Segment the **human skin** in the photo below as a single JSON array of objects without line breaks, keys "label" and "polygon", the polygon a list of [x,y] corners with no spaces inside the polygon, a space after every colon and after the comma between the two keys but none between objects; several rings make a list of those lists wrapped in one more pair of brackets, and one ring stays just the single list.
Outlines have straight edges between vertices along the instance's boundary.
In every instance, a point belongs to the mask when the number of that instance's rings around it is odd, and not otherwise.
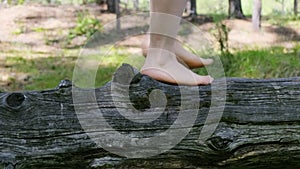
[{"label": "human skin", "polygon": [[201,76],[193,72],[178,62],[175,52],[176,43],[177,43],[176,37],[180,24],[180,20],[187,0],[151,0],[150,3],[151,6],[150,11],[150,41],[149,48],[147,51],[147,56],[144,64],[141,70],[141,73],[149,76],[159,81],[176,84],[185,85],[197,85],[204,84],[202,85],[210,84],[214,79],[210,76]]},{"label": "human skin", "polygon": [[[198,68],[203,67],[209,65],[213,63],[213,59],[205,58],[200,57],[192,53],[185,49],[181,43],[177,40],[174,44],[174,54],[176,55],[178,62],[179,62],[186,67],[190,69]],[[146,58],[148,50],[150,42],[150,37],[151,36],[147,35],[143,38],[145,39],[141,45],[142,51],[142,53]]]}]

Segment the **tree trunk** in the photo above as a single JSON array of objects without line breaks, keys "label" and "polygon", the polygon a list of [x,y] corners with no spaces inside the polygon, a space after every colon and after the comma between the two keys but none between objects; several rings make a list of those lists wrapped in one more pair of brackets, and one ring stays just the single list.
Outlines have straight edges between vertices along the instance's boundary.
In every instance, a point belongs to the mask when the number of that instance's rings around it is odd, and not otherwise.
[{"label": "tree trunk", "polygon": [[135,11],[138,11],[139,9],[139,0],[134,0],[133,4],[134,2],[134,7]]},{"label": "tree trunk", "polygon": [[185,10],[188,16],[195,17],[197,16],[197,11],[196,7],[197,9],[196,4],[196,0],[191,0],[187,1],[187,2]]},{"label": "tree trunk", "polygon": [[192,16],[196,16],[197,14],[197,9],[196,0],[190,0],[191,2],[191,14]]},{"label": "tree trunk", "polygon": [[252,20],[253,30],[255,31],[259,31],[261,26],[261,12],[262,4],[261,0],[253,0],[253,7]]},{"label": "tree trunk", "polygon": [[298,0],[294,0],[294,15],[297,16],[298,14]]},{"label": "tree trunk", "polygon": [[120,20],[121,16],[120,7],[120,0],[114,0],[115,2],[115,8],[116,18],[117,22],[116,20],[116,25],[117,31],[120,31],[121,27],[121,23]]},{"label": "tree trunk", "polygon": [[82,0],[82,4],[85,5],[86,5],[88,1],[86,0]]},{"label": "tree trunk", "polygon": [[285,0],[281,0],[282,9],[281,13],[283,14],[281,15],[285,15]]},{"label": "tree trunk", "polygon": [[116,7],[115,0],[107,0],[107,4],[108,8],[107,6],[109,12],[112,13],[116,13]]},{"label": "tree trunk", "polygon": [[243,13],[241,4],[241,0],[229,0],[228,16],[230,18],[245,19],[245,15]]},{"label": "tree trunk", "polygon": [[[227,78],[227,88],[220,88],[212,85],[193,87],[189,86],[183,87],[161,83],[139,74],[135,74],[133,69],[128,65],[123,65],[114,75],[113,83],[109,83],[102,87],[95,89],[81,89],[71,85],[71,81],[62,81],[56,89],[48,90],[17,93],[0,93],[0,168],[34,169],[53,168],[61,169],[84,168],[199,168],[207,169],[230,168],[256,169],[260,168],[269,169],[300,168],[300,78],[272,79],[263,80],[231,78]],[[136,148],[154,137],[162,137],[155,143],[159,144],[167,139],[177,139],[178,135],[164,135],[165,131],[170,131],[174,133],[185,130],[184,126],[193,111],[196,111],[195,121],[187,126],[190,130],[186,136],[173,147],[159,154],[148,157],[130,158],[117,155],[111,152],[127,153],[132,152],[128,156],[142,155],[149,150],[158,151],[170,142],[166,142],[160,146]],[[164,112],[154,119],[139,119],[140,113],[136,112],[130,117],[124,118],[122,111],[128,113],[130,105],[141,111],[148,110],[146,115],[154,115],[161,110],[159,106],[165,104]],[[125,145],[120,137],[126,135],[132,140]],[[123,94],[129,88],[130,102]],[[226,99],[218,96],[224,89],[226,93]],[[130,119],[134,117],[138,120],[150,120],[147,122],[136,122]],[[201,141],[200,137],[203,132],[207,139]],[[116,131],[122,134],[116,137],[112,133]],[[199,93],[199,98],[192,97],[194,93]],[[102,145],[97,145],[98,140],[104,140]],[[214,84],[220,84],[222,80],[215,80]],[[226,101],[225,107],[220,106],[222,101]],[[217,97],[213,98],[213,91],[217,92]],[[151,98],[165,98],[161,100],[151,100]],[[112,129],[104,127],[107,123]],[[128,79],[132,79],[130,86]],[[181,122],[176,121],[183,118]],[[139,140],[145,138],[144,142]],[[194,106],[199,107],[193,110]],[[163,93],[166,97],[161,97]],[[208,130],[204,130],[208,125]]]}]

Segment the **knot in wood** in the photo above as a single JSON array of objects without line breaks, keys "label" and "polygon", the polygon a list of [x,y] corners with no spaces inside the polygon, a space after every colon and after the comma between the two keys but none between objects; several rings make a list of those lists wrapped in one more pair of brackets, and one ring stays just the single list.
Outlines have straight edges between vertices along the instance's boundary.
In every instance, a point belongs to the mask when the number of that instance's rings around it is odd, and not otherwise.
[{"label": "knot in wood", "polygon": [[227,138],[223,138],[219,136],[214,137],[210,138],[207,142],[208,142],[208,146],[213,150],[223,152],[228,152],[230,148],[230,144],[234,141],[232,140]]},{"label": "knot in wood", "polygon": [[18,108],[22,105],[25,100],[25,95],[21,93],[11,93],[11,94],[7,96],[5,101],[8,106],[12,108]]},{"label": "knot in wood", "polygon": [[136,70],[128,64],[122,64],[122,66],[114,73],[112,81],[115,82],[126,85],[129,85],[136,74],[139,74],[137,70]]}]

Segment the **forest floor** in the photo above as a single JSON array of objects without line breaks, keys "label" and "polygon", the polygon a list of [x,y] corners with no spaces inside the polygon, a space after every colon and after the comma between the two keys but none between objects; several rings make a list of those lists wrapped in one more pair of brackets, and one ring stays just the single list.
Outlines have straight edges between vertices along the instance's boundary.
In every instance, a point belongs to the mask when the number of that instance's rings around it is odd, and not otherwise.
[{"label": "forest floor", "polygon": [[[94,5],[86,6],[69,6],[71,5],[54,6],[28,5],[24,6],[0,7],[0,19],[1,23],[0,30],[0,90],[23,90],[25,85],[32,79],[31,75],[19,69],[16,69],[14,64],[10,64],[9,59],[14,57],[23,58],[27,60],[51,57],[61,57],[53,62],[68,62],[68,57],[76,57],[87,39],[83,37],[78,37],[72,40],[70,44],[66,44],[66,38],[70,29],[76,27],[77,17],[76,13],[83,11],[88,10],[90,14],[96,17],[104,25],[115,20],[115,14],[101,13],[100,7]],[[292,48],[300,42],[300,28],[296,21],[283,26],[279,24],[274,24],[267,22],[262,22],[262,28],[260,32],[253,32],[250,19],[248,20],[224,20],[223,22],[226,26],[228,30],[228,44],[230,49],[259,48],[274,46],[282,46],[287,49]],[[202,31],[207,32],[212,41],[216,41],[216,37],[211,30],[216,29],[216,23],[200,18],[194,24]],[[143,36],[136,36],[125,40],[120,44],[128,48],[129,51],[140,52],[139,46],[143,40]],[[40,71],[43,71],[43,67],[40,67]],[[24,62],[26,65],[28,62]]]}]

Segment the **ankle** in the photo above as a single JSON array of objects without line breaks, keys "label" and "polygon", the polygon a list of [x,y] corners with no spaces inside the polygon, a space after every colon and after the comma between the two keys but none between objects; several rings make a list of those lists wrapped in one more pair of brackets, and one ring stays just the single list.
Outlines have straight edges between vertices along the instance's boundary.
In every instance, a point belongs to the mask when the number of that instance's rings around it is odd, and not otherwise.
[{"label": "ankle", "polygon": [[173,39],[173,38],[162,35],[156,34],[150,34],[150,39],[149,48],[159,48],[171,51],[173,52],[174,49],[175,39]]},{"label": "ankle", "polygon": [[163,49],[153,48],[149,48],[148,51],[146,61],[146,63],[150,63],[153,66],[164,67],[170,64],[175,63],[173,62],[178,60],[176,60],[176,56],[173,52]]}]

